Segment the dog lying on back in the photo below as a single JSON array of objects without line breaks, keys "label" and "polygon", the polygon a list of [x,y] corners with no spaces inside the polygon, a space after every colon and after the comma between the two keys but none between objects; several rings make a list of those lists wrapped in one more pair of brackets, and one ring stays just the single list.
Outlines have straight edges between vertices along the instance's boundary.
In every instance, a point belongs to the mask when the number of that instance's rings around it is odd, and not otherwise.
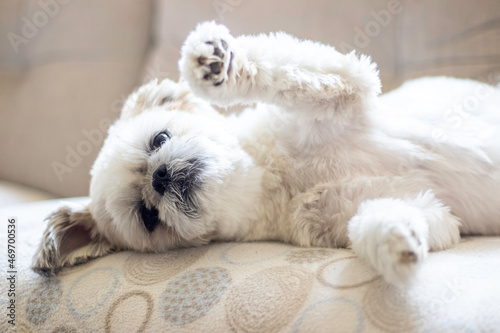
[{"label": "dog lying on back", "polygon": [[[408,281],[429,251],[449,248],[459,241],[460,233],[500,234],[500,89],[474,81],[445,78],[425,78],[406,83],[397,90],[380,97],[380,83],[376,67],[368,57],[352,53],[345,55],[328,46],[309,41],[301,41],[283,33],[233,38],[226,27],[210,22],[201,24],[187,37],[180,62],[181,82],[153,81],[135,91],[125,103],[120,117],[109,130],[108,136],[91,172],[90,205],[81,209],[62,208],[51,215],[41,244],[34,258],[33,270],[45,274],[55,274],[62,268],[124,249],[149,252],[162,252],[181,247],[197,246],[214,241],[245,241],[276,240],[309,247],[350,247],[390,282],[398,284]],[[450,122],[443,112],[451,105],[461,103],[469,96],[476,96],[479,103],[469,111],[466,123]],[[258,103],[239,115],[221,116],[211,105],[225,105]]]}]

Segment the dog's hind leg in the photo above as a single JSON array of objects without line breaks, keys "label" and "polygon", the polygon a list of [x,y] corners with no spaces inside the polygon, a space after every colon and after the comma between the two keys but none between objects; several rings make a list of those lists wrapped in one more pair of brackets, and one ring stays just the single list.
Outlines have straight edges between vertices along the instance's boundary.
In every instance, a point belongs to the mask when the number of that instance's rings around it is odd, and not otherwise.
[{"label": "dog's hind leg", "polygon": [[459,241],[459,221],[440,200],[435,197],[432,191],[421,192],[420,186],[409,184],[403,178],[376,177],[341,183],[323,183],[295,196],[291,206],[296,208],[291,215],[289,228],[285,228],[283,240],[302,246],[337,247],[351,247],[364,260],[376,269],[388,281],[395,284],[400,284],[412,278],[416,269],[425,258],[429,250],[442,250],[450,247]]},{"label": "dog's hind leg", "polygon": [[209,22],[199,25],[188,37],[181,51],[182,55],[179,65],[182,78],[188,81],[195,93],[215,104],[225,106],[238,103],[246,104],[256,102],[264,102],[284,106],[286,110],[293,111],[306,112],[318,120],[331,119],[340,113],[349,114],[341,116],[348,120],[353,120],[375,105],[375,97],[380,93],[380,82],[376,68],[369,57],[352,54],[343,55],[332,47],[309,41],[301,41],[284,33],[265,35],[232,37],[226,27]]}]

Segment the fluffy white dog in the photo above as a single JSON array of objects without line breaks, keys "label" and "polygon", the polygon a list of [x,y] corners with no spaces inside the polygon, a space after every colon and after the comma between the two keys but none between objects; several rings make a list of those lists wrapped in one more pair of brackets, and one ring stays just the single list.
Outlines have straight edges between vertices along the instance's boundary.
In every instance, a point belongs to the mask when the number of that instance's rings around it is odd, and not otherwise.
[{"label": "fluffy white dog", "polygon": [[[397,90],[381,97],[378,72],[370,57],[339,53],[332,47],[309,41],[300,41],[284,33],[233,38],[226,27],[211,22],[199,25],[186,39],[179,64],[182,80],[178,83],[167,80],[147,84],[131,95],[125,103],[120,117],[112,127],[91,172],[90,205],[82,209],[62,208],[49,217],[49,224],[34,260],[33,268],[40,273],[55,274],[61,268],[123,249],[158,252],[216,241],[243,241],[276,240],[301,246],[350,247],[391,283],[407,282],[429,251],[446,249],[459,241],[460,233],[500,234],[500,89],[474,81],[445,78],[426,78],[407,83]],[[210,105],[255,104],[237,116],[222,117]]]}]

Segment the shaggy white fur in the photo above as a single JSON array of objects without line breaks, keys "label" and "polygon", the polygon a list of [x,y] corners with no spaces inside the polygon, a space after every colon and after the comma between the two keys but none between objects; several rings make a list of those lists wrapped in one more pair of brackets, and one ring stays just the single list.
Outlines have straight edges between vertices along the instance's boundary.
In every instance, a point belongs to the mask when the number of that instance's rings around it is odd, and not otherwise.
[{"label": "shaggy white fur", "polygon": [[[309,41],[301,41],[284,33],[234,38],[224,26],[210,22],[201,24],[188,37],[182,49],[180,83],[152,81],[131,95],[124,106],[120,119],[110,128],[108,137],[92,170],[91,204],[80,210],[63,209],[51,216],[43,241],[34,259],[34,270],[45,273],[55,273],[61,268],[121,249],[159,252],[182,246],[194,246],[217,240],[253,241],[258,240],[278,240],[302,246],[350,247],[390,282],[400,284],[409,281],[429,250],[443,250],[458,242],[460,233],[500,234],[500,89],[482,83],[448,78],[424,78],[407,83],[397,90],[380,97],[380,83],[376,67],[367,56],[339,53],[332,47]],[[222,117],[209,104],[227,105],[258,103],[238,115]],[[75,238],[88,240],[75,246]]]}]

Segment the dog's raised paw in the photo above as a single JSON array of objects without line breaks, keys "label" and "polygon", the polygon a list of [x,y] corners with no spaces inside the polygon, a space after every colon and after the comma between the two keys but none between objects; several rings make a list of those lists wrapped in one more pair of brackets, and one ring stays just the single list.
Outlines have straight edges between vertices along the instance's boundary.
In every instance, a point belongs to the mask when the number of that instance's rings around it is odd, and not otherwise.
[{"label": "dog's raised paw", "polygon": [[219,25],[213,22],[207,22],[199,25],[195,31],[188,37],[182,51],[182,57],[180,62],[180,66],[183,76],[190,80],[190,84],[194,85],[218,87],[227,81],[230,74],[233,57],[233,52],[232,45],[235,41],[225,26]]},{"label": "dog's raised paw", "polygon": [[203,73],[203,80],[210,81],[212,82],[214,86],[219,86],[226,80],[229,73],[232,57],[232,52],[229,51],[229,55],[227,57],[226,52],[228,52],[228,43],[223,39],[215,39],[217,40],[206,41],[205,44],[211,46],[213,50],[208,50],[208,52],[199,56],[197,61],[200,66]]}]

